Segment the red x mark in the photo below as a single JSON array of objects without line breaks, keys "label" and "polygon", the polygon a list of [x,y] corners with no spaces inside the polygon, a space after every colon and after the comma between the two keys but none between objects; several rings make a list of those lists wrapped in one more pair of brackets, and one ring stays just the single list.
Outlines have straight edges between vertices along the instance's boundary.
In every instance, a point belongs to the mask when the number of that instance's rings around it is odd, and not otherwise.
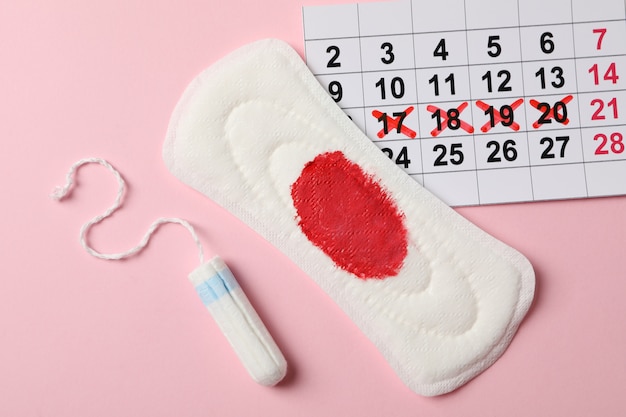
[{"label": "red x mark", "polygon": [[[534,107],[541,112],[543,112],[543,114],[537,121],[533,123],[533,128],[538,129],[542,124],[546,123],[550,123],[550,119],[555,118],[556,103],[554,107],[550,107],[550,105],[546,103],[541,103],[536,100],[532,99],[528,102]],[[561,103],[563,107],[567,104],[573,99],[573,95],[569,95],[564,97],[561,101],[556,104]],[[565,117],[565,121],[561,122],[564,126],[565,125],[569,124],[569,119]],[[560,117],[564,117],[566,115],[557,113]],[[540,109],[541,106],[544,109]]]},{"label": "red x mark", "polygon": [[[460,114],[468,107],[468,102],[464,102],[457,108],[453,108],[445,111],[433,105],[429,105],[426,107],[427,111],[431,112],[439,118],[438,123],[438,127],[431,131],[431,136],[436,137],[444,130],[451,125],[452,122],[457,122],[459,126],[450,129],[456,129],[460,128],[471,134],[474,130],[473,126],[464,121],[459,118]],[[451,112],[457,113],[455,117],[451,117]]]},{"label": "red x mark", "polygon": [[[481,127],[481,131],[484,133],[488,132],[489,130],[506,119],[502,117],[501,112],[490,105],[480,100],[475,103],[480,109],[486,112],[491,108],[491,111],[493,111],[493,119],[488,122]],[[520,98],[514,102],[509,106],[512,112],[515,110],[523,103],[523,99]],[[507,126],[516,132],[520,129],[520,125],[514,121]]]},{"label": "red x mark", "polygon": [[378,138],[383,138],[390,130],[395,129],[399,133],[401,133],[413,140],[416,136],[416,132],[404,125],[403,124],[403,120],[414,110],[414,106],[410,106],[403,111],[404,112],[393,113],[393,117],[388,116],[387,113],[383,113],[377,110],[372,111],[372,115],[380,121],[383,121],[383,128],[377,134]]}]

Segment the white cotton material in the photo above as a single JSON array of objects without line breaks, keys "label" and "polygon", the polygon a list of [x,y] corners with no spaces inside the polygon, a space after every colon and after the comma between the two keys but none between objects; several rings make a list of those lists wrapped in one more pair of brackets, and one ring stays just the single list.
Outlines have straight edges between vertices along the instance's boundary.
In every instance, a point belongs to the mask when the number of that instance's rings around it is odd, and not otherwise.
[{"label": "white cotton material", "polygon": [[[294,50],[279,40],[263,40],[237,50],[200,74],[185,91],[172,116],[163,153],[166,165],[175,176],[232,212],[287,255],[331,297],[377,347],[398,375],[410,389],[422,395],[433,396],[453,391],[486,369],[500,357],[510,342],[532,301],[534,292],[534,271],[526,258],[470,223],[418,184],[386,157],[344,114],[323,89]],[[318,155],[338,151],[378,182],[402,214],[408,237],[407,255],[397,276],[384,279],[361,279],[336,265],[328,255],[305,236],[298,223],[298,216],[290,191],[306,164]]]},{"label": "white cotton material", "polygon": [[287,371],[287,362],[275,342],[229,269],[220,257],[216,256],[208,262],[203,264],[197,268],[189,275],[189,279],[199,293],[203,292],[202,288],[211,294],[201,296],[208,310],[244,366],[254,381],[264,386],[273,386],[283,379]]}]

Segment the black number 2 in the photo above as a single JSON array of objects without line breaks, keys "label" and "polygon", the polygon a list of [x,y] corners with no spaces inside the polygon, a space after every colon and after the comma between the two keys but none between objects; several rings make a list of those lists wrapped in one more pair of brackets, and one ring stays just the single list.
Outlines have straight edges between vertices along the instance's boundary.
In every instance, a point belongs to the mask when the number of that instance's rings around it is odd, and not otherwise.
[{"label": "black number 2", "polygon": [[332,54],[327,64],[327,68],[332,68],[341,67],[341,63],[337,61],[339,57],[340,53],[340,50],[338,46],[332,45],[326,49],[326,53]]}]

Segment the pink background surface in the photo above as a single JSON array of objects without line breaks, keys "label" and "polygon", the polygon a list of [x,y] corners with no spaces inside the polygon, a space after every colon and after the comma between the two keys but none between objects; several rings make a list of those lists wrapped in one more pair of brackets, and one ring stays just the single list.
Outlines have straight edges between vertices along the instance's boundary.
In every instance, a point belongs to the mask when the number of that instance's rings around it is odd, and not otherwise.
[{"label": "pink background surface", "polygon": [[[303,52],[301,7],[322,1],[164,1],[112,0],[104,2],[21,1],[0,3],[0,114],[2,142],[0,177],[3,194],[0,247],[0,416],[348,416],[626,416],[626,314],[625,197],[588,200],[462,208],[458,212],[529,257],[537,273],[537,299],[509,349],[495,365],[457,392],[438,398],[423,398],[406,389],[372,345],[319,288],[288,259],[214,203],[178,182],[166,169],[161,158],[161,147],[172,109],[186,86],[197,73],[234,48],[264,37],[279,37]],[[289,376],[276,388],[261,387],[251,381],[185,277],[197,264],[196,250],[186,231],[176,226],[163,227],[144,254],[124,262],[99,261],[87,255],[77,242],[80,225],[112,203],[117,185],[105,169],[93,166],[82,169],[73,197],[61,205],[47,198],[73,162],[88,155],[107,158],[123,172],[130,186],[124,209],[90,234],[93,245],[103,251],[121,251],[135,244],[153,219],[160,216],[182,216],[196,225],[209,254],[218,253],[228,262],[289,361]]]}]

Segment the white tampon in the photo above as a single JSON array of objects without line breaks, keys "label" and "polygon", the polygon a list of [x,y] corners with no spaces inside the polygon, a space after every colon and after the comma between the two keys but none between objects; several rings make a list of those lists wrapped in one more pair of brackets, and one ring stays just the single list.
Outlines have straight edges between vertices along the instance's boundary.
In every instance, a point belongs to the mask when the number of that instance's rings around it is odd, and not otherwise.
[{"label": "white tampon", "polygon": [[160,218],[154,221],[138,245],[124,252],[118,253],[101,253],[92,248],[87,241],[87,235],[91,227],[109,217],[122,206],[125,188],[125,182],[120,173],[106,160],[99,158],[87,158],[78,161],[72,165],[66,176],[66,182],[64,186],[56,188],[51,197],[57,200],[61,200],[69,195],[74,184],[73,177],[78,168],[86,164],[94,163],[104,166],[114,175],[118,183],[118,190],[114,205],[82,226],[80,234],[81,245],[92,256],[106,260],[118,260],[132,257],[143,250],[157,229],[163,224],[174,223],[185,227],[191,234],[197,247],[201,265],[188,276],[199,295],[253,379],[260,384],[268,386],[275,385],[285,376],[287,367],[285,359],[261,320],[224,262],[218,256],[204,264],[203,248],[193,226],[183,219],[177,218]]},{"label": "white tampon", "polygon": [[285,377],[287,366],[286,361],[276,344],[231,272],[222,259],[217,256],[198,267],[190,274],[189,278],[201,299],[228,340],[242,363],[253,379],[260,384],[268,386],[274,385]]}]

